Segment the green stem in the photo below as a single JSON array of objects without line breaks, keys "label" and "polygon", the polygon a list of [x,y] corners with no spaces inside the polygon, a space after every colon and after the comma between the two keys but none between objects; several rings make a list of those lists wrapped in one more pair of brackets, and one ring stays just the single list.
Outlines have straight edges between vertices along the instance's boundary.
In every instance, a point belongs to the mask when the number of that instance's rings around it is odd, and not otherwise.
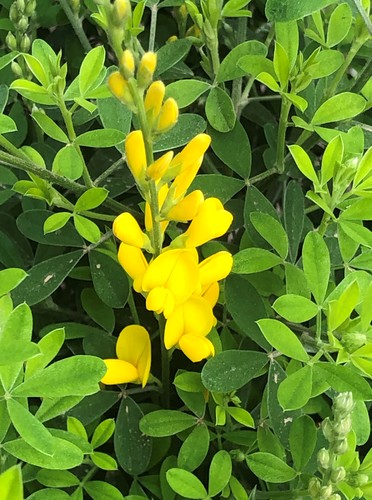
[{"label": "green stem", "polygon": [[124,155],[116,161],[99,176],[94,180],[94,184],[95,186],[99,186],[103,181],[117,170],[125,161],[125,155]]},{"label": "green stem", "polygon": [[[1,163],[10,167],[19,169],[28,173],[34,174],[40,178],[68,190],[78,196],[84,193],[88,188],[65,177],[41,167],[30,160],[22,151],[17,149],[14,153],[10,154],[0,150],[0,161]],[[102,205],[112,210],[114,213],[129,212],[138,220],[142,218],[141,214],[134,210],[111,198],[106,198]],[[8,148],[7,141],[4,137],[0,135],[0,147],[10,150],[15,147]]]},{"label": "green stem", "polygon": [[241,97],[237,107],[237,117],[239,118],[244,108],[248,103],[249,101],[248,97],[255,80],[255,78],[251,76],[248,80],[248,81],[241,95]]},{"label": "green stem", "polygon": [[348,54],[347,55],[344,62],[338,70],[335,75],[331,83],[326,92],[326,99],[334,95],[341,80],[357,53],[365,42],[364,40],[355,40],[352,44]]},{"label": "green stem", "polygon": [[157,20],[158,8],[157,4],[155,4],[151,6],[151,16],[150,27],[149,42],[148,51],[149,51],[153,52],[154,50],[156,33],[157,24]]},{"label": "green stem", "polygon": [[82,480],[80,486],[81,487],[83,487],[85,483],[89,481],[94,475],[98,470],[98,467],[94,466],[92,468],[85,476]]},{"label": "green stem", "polygon": [[266,171],[256,175],[257,176],[250,177],[252,178],[246,180],[247,187],[261,181],[274,174],[278,173],[278,169],[275,167],[271,168]]},{"label": "green stem", "polygon": [[[243,78],[241,77],[233,80],[232,88],[232,92],[231,96],[235,111],[237,112],[241,97],[242,91],[242,86]],[[247,22],[246,18],[238,18],[238,25],[236,39],[236,44],[238,45],[242,43],[246,40]]]},{"label": "green stem", "polygon": [[367,82],[368,82],[372,75],[372,57],[370,57],[366,64],[354,83],[353,88],[352,86],[351,91],[355,93],[359,93]]},{"label": "green stem", "polygon": [[85,52],[89,52],[91,49],[91,45],[86,35],[82,26],[82,23],[79,17],[75,14],[73,12],[67,0],[59,0],[61,6],[65,13],[65,14],[69,21],[83,48]]},{"label": "green stem", "polygon": [[141,324],[140,321],[138,313],[134,299],[133,293],[133,289],[131,286],[129,290],[128,300],[128,304],[135,324],[139,325]]},{"label": "green stem", "polygon": [[165,320],[163,315],[158,315],[157,317],[159,326],[161,347],[161,354],[162,376],[163,400],[163,404],[164,408],[170,408],[170,370],[169,355],[168,351],[165,346],[164,341]]},{"label": "green stem", "polygon": [[84,182],[87,187],[94,187],[94,184],[91,178],[83,155],[79,146],[79,145],[75,144],[76,135],[72,119],[72,114],[67,108],[64,101],[62,95],[59,100],[59,107],[66,126],[67,131],[69,139],[75,149],[79,155],[82,161],[83,169],[83,176]]},{"label": "green stem", "polygon": [[280,117],[279,119],[278,136],[277,142],[276,163],[276,167],[279,173],[283,173],[285,166],[284,160],[285,152],[285,144],[287,125],[288,117],[291,106],[291,102],[284,96],[282,98]]},{"label": "green stem", "polygon": [[316,341],[318,344],[321,340],[322,326],[322,314],[321,310],[319,310],[316,317]]},{"label": "green stem", "polygon": [[265,492],[261,491],[255,491],[255,498],[258,500],[268,500],[275,499],[279,500],[296,499],[303,497],[309,496],[308,490],[295,490],[289,491],[269,491]]},{"label": "green stem", "polygon": [[361,1],[362,0],[353,0],[353,2],[362,18],[370,35],[372,36],[372,23],[367,13],[363,7]]},{"label": "green stem", "polygon": [[216,32],[215,37],[214,41],[208,47],[210,54],[212,64],[213,78],[214,83],[216,83],[217,76],[220,64],[219,56],[218,39],[218,35]]},{"label": "green stem", "polygon": [[105,214],[96,213],[91,211],[84,211],[78,213],[89,218],[99,220],[112,222],[115,220],[116,216]]},{"label": "green stem", "polygon": [[330,219],[331,219],[330,215],[326,213],[324,213],[319,227],[318,228],[318,233],[322,236],[324,236],[325,233]]}]

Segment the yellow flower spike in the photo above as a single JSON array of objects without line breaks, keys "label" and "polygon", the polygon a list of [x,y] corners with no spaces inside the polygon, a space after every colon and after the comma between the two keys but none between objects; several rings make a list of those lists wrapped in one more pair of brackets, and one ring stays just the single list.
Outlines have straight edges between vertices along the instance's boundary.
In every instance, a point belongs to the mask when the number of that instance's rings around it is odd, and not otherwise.
[{"label": "yellow flower spike", "polygon": [[130,107],[134,107],[134,103],[127,82],[123,77],[119,71],[115,71],[109,75],[107,83],[111,91],[114,95],[116,97],[121,101],[126,104]]},{"label": "yellow flower spike", "polygon": [[164,103],[161,109],[160,113],[156,127],[156,132],[163,133],[171,129],[176,123],[178,119],[179,109],[176,101],[172,98],[168,98]]},{"label": "yellow flower spike", "polygon": [[210,340],[204,337],[200,337],[195,335],[185,335],[180,338],[179,347],[188,358],[193,362],[198,362],[204,359],[214,356],[215,352],[214,346]]},{"label": "yellow flower spike", "polygon": [[165,93],[165,84],[161,81],[156,81],[150,84],[148,89],[144,100],[144,104],[148,119],[152,122],[158,118],[162,105]]},{"label": "yellow flower spike", "polygon": [[171,161],[173,157],[173,151],[169,151],[163,155],[150,165],[147,169],[146,173],[147,177],[156,181],[160,180],[168,168]]},{"label": "yellow flower spike", "polygon": [[178,344],[184,335],[195,335],[201,337],[205,337],[209,333],[213,326],[215,321],[212,308],[206,299],[198,296],[193,296],[177,306],[169,316],[166,323],[164,335],[164,342],[166,349],[170,349]]},{"label": "yellow flower spike", "polygon": [[140,184],[144,182],[147,165],[145,145],[143,136],[142,131],[137,130],[128,134],[125,141],[125,146],[126,160],[129,168],[135,180]]},{"label": "yellow flower spike", "polygon": [[128,245],[122,242],[119,247],[118,256],[119,262],[126,272],[133,280],[133,287],[136,292],[141,293],[142,291],[142,283],[143,277],[148,267],[148,264],[144,255],[141,249]]},{"label": "yellow flower spike", "polygon": [[152,80],[156,67],[157,61],[157,57],[156,53],[152,52],[146,52],[141,58],[137,72],[137,82],[139,87],[144,89],[148,87]]},{"label": "yellow flower spike", "polygon": [[[151,211],[150,204],[146,201],[145,210],[145,227],[147,232],[150,233],[153,227]],[[167,184],[165,184],[158,190],[158,200],[159,209],[160,211],[168,194],[169,188]],[[169,223],[169,221],[161,221],[160,224],[163,235]]]},{"label": "yellow flower spike", "polygon": [[123,70],[124,76],[128,79],[134,76],[135,68],[135,60],[133,54],[130,50],[126,49],[122,54],[120,63]]},{"label": "yellow flower spike", "polygon": [[113,233],[119,240],[128,245],[131,245],[138,248],[150,248],[150,241],[148,237],[141,229],[138,223],[134,217],[128,212],[124,212],[117,217],[116,218],[113,223]]},{"label": "yellow flower spike", "polygon": [[118,359],[112,359],[104,360],[107,367],[107,372],[101,381],[105,384],[120,384],[133,382],[140,384],[144,387],[147,383],[150,371],[151,361],[151,344],[149,335],[146,329],[138,325],[131,325],[124,328],[117,339],[116,352]]},{"label": "yellow flower spike", "polygon": [[207,198],[201,207],[197,216],[192,221],[189,227],[185,233],[187,237],[186,243],[186,247],[198,247],[208,241],[219,237],[226,233],[232,222],[233,218],[232,214],[224,209],[220,200],[216,198]]},{"label": "yellow flower spike", "polygon": [[229,252],[225,251],[221,251],[212,255],[206,259],[202,261],[199,265],[200,277],[200,282],[202,286],[210,284],[221,280],[227,277],[231,271],[233,263],[233,257]]},{"label": "yellow flower spike", "polygon": [[207,134],[202,133],[196,136],[184,147],[182,151],[175,156],[170,165],[167,174],[164,179],[167,181],[171,180],[176,176],[192,167],[200,161],[200,165],[203,159],[204,154],[210,145],[211,137]]},{"label": "yellow flower spike", "polygon": [[156,310],[158,313],[163,312],[167,318],[172,311],[174,306],[183,302],[189,298],[199,285],[198,255],[196,251],[191,251],[183,249],[174,249],[162,253],[151,262],[143,278],[142,285],[143,290],[152,293],[148,295],[146,305],[149,310]]},{"label": "yellow flower spike", "polygon": [[188,195],[169,210],[165,215],[167,219],[179,222],[187,222],[193,219],[197,214],[201,206],[204,201],[204,196],[201,190],[195,190]]}]

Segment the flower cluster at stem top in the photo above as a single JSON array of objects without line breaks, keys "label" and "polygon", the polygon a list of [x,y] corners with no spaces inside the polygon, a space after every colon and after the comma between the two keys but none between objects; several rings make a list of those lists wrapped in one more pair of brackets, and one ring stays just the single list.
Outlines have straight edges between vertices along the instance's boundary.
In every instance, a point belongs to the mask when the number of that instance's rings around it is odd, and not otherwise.
[{"label": "flower cluster at stem top", "polygon": [[[211,140],[208,134],[198,134],[175,156],[172,150],[155,159],[153,155],[153,141],[155,137],[175,125],[178,117],[178,108],[174,99],[169,98],[164,101],[165,89],[163,82],[151,80],[156,67],[156,54],[146,52],[137,64],[131,51],[125,49],[121,61],[121,70],[110,75],[108,83],[113,94],[132,109],[137,115],[141,129],[130,132],[125,141],[125,155],[128,166],[145,201],[145,232],[130,213],[124,212],[115,219],[113,226],[114,235],[121,241],[118,253],[118,260],[132,280],[134,290],[146,297],[146,308],[166,318],[163,340],[166,349],[179,348],[191,361],[196,362],[214,355],[214,346],[207,337],[217,320],[212,311],[219,298],[219,281],[225,278],[231,270],[233,259],[228,251],[220,251],[200,262],[197,247],[226,233],[232,222],[232,214],[225,210],[220,200],[213,197],[205,199],[202,190],[188,191],[200,167]],[[103,381],[107,383],[130,382],[146,384],[149,371],[137,367],[139,356],[131,363],[137,369],[127,376],[122,370],[122,378],[115,375],[115,366],[129,361],[122,356],[122,349],[118,348],[118,360],[107,360],[108,372]],[[189,224],[186,230],[167,245],[163,247],[166,228],[170,221]],[[149,339],[142,332],[138,339],[146,353],[150,357]],[[119,337],[118,344],[122,345],[122,336],[127,335],[124,330]],[[144,251],[152,255],[151,260],[145,257]]]}]

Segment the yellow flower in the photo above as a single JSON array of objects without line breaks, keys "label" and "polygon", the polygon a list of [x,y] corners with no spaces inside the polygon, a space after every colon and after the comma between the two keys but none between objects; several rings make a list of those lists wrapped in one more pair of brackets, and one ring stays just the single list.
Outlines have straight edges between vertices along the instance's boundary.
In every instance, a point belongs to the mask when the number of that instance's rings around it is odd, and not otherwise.
[{"label": "yellow flower", "polygon": [[131,107],[134,105],[133,99],[126,80],[124,78],[119,71],[115,71],[109,75],[108,80],[108,85],[112,93],[121,101]]},{"label": "yellow flower", "polygon": [[156,130],[159,134],[165,132],[171,129],[176,123],[178,119],[179,111],[178,106],[176,102],[173,98],[168,98],[164,103],[161,109],[157,123]]},{"label": "yellow flower", "polygon": [[216,198],[207,198],[201,207],[198,214],[192,221],[189,227],[185,233],[187,237],[186,243],[186,247],[197,247],[212,239],[217,238],[226,233],[232,222],[233,218],[232,214],[224,209],[220,200]]},{"label": "yellow flower", "polygon": [[141,184],[144,180],[145,174],[147,166],[146,153],[144,141],[142,131],[137,130],[128,134],[125,141],[125,146],[126,160],[129,168],[135,180]]},{"label": "yellow flower", "polygon": [[142,283],[143,277],[148,267],[148,264],[143,253],[141,249],[124,243],[121,243],[119,247],[118,256],[119,262],[126,272],[133,280],[133,287],[135,291],[139,293],[142,292]]},{"label": "yellow flower", "polygon": [[144,327],[137,325],[131,325],[124,328],[117,339],[116,350],[117,359],[108,359],[104,360],[107,367],[107,371],[101,382],[108,385],[112,385],[128,383],[132,383],[141,384],[143,388],[148,381],[151,363],[151,344],[149,335],[147,331]]},{"label": "yellow flower", "polygon": [[122,55],[121,58],[121,66],[124,74],[126,78],[130,78],[134,76],[135,68],[135,62],[133,54],[130,50],[125,50]]},{"label": "yellow flower", "polygon": [[146,52],[141,58],[137,72],[137,82],[139,87],[146,88],[151,82],[154,73],[156,68],[157,60],[157,55],[153,52]]},{"label": "yellow flower", "polygon": [[165,215],[167,219],[180,222],[187,222],[191,220],[196,216],[198,212],[200,207],[204,201],[204,197],[202,191],[198,190],[195,190],[188,195],[179,202],[172,207]]},{"label": "yellow flower", "polygon": [[118,239],[124,243],[140,248],[150,248],[150,241],[148,237],[141,229],[138,223],[132,215],[128,212],[124,212],[117,217],[116,218],[113,223],[113,233]]},{"label": "yellow flower", "polygon": [[142,287],[145,292],[149,292],[147,296],[146,303],[147,309],[157,312],[158,314],[163,313],[166,318],[171,314],[175,306],[183,302],[189,298],[197,288],[199,284],[198,256],[196,251],[192,251],[183,249],[175,249],[166,251],[154,259],[150,264],[143,278]]},{"label": "yellow flower", "polygon": [[115,20],[118,25],[122,24],[123,20],[130,14],[131,10],[130,2],[127,0],[115,0],[114,5],[114,11],[116,18]]},{"label": "yellow flower", "polygon": [[151,123],[158,118],[162,105],[165,92],[165,87],[163,81],[154,81],[149,87],[146,93],[144,104],[147,116]]},{"label": "yellow flower", "polygon": [[[177,175],[172,184],[170,195],[175,202],[179,201],[183,197],[195,178],[198,172],[203,160],[203,154],[192,164],[186,169]],[[170,166],[168,170],[169,172]]]},{"label": "yellow flower", "polygon": [[206,299],[197,296],[193,296],[189,299],[177,306],[169,316],[166,323],[164,337],[165,348],[169,349],[177,345],[191,361],[196,362],[215,354],[213,345],[206,337],[215,323],[215,319],[212,310],[211,306]]},{"label": "yellow flower", "polygon": [[173,151],[169,151],[163,155],[151,164],[147,169],[146,173],[147,177],[152,179],[156,181],[161,179],[165,172],[166,172],[173,157]]},{"label": "yellow flower", "polygon": [[221,251],[214,254],[202,261],[199,265],[199,275],[200,283],[203,287],[226,278],[231,271],[233,263],[233,257],[229,252],[225,251]]},{"label": "yellow flower", "polygon": [[203,133],[196,136],[184,147],[182,151],[175,156],[170,165],[166,179],[168,181],[172,179],[181,172],[183,172],[192,166],[201,159],[200,164],[201,164],[204,154],[210,145],[211,139],[209,135]]}]

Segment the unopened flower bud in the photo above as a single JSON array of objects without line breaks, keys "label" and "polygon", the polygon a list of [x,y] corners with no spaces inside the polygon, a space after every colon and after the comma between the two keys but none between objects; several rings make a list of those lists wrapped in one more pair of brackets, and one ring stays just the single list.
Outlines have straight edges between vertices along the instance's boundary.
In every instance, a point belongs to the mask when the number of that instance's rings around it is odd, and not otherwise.
[{"label": "unopened flower bud", "polygon": [[340,437],[346,437],[350,431],[352,427],[352,423],[351,416],[349,415],[340,422],[334,424],[334,434]]},{"label": "unopened flower bud", "polygon": [[123,21],[129,16],[131,12],[131,8],[129,0],[115,0],[114,5],[114,20],[113,18],[114,24],[115,24],[119,26],[122,25]]},{"label": "unopened flower bud", "polygon": [[239,449],[235,449],[237,450],[232,450],[229,452],[233,460],[237,462],[244,462],[246,458],[246,454],[241,450]]},{"label": "unopened flower bud", "polygon": [[21,68],[19,64],[16,61],[12,61],[11,66],[12,72],[18,77],[23,77],[23,73]]},{"label": "unopened flower bud", "polygon": [[337,414],[341,413],[346,416],[346,415],[350,414],[353,409],[354,405],[352,393],[350,392],[343,392],[345,393],[341,393],[335,398],[333,406],[335,415],[337,412]]},{"label": "unopened flower bud", "polygon": [[154,81],[149,87],[146,93],[144,104],[148,120],[151,124],[158,118],[162,105],[165,92],[165,87],[163,81]]},{"label": "unopened flower bud", "polygon": [[176,35],[173,35],[171,36],[167,39],[167,43],[171,43],[179,39],[178,38]]},{"label": "unopened flower bud", "polygon": [[25,53],[29,52],[30,46],[31,46],[31,42],[29,36],[26,34],[24,34],[20,43],[20,50]]},{"label": "unopened flower bud", "polygon": [[318,478],[312,478],[309,482],[308,488],[309,494],[310,494],[312,498],[317,498],[321,487],[321,484]]},{"label": "unopened flower bud", "polygon": [[333,449],[334,453],[338,455],[341,455],[346,453],[348,449],[348,442],[346,438],[339,441],[334,444]]},{"label": "unopened flower bud", "polygon": [[148,87],[151,82],[156,68],[157,60],[157,55],[153,52],[146,52],[142,57],[138,69],[137,74],[137,78],[138,86],[144,89]]},{"label": "unopened flower bud", "polygon": [[322,430],[324,435],[327,440],[327,441],[332,442],[334,438],[334,435],[333,426],[329,418],[328,417],[323,421],[322,426]]},{"label": "unopened flower bud", "polygon": [[341,500],[341,496],[340,495],[336,493],[336,494],[331,495],[328,499],[329,500]]},{"label": "unopened flower bud", "polygon": [[126,49],[123,53],[121,57],[121,65],[125,78],[128,79],[134,76],[135,68],[135,60],[133,54],[130,50]]},{"label": "unopened flower bud", "polygon": [[369,482],[369,478],[367,474],[362,474],[358,473],[356,479],[356,486],[361,487],[368,483]]},{"label": "unopened flower bud", "polygon": [[70,4],[72,9],[75,14],[77,14],[79,13],[81,4],[80,5],[80,0],[70,0]]},{"label": "unopened flower bud", "polygon": [[329,499],[330,495],[332,495],[333,489],[332,485],[327,485],[329,486],[324,486],[320,488],[320,498],[323,500]]},{"label": "unopened flower bud", "polygon": [[13,51],[17,50],[17,42],[15,37],[12,32],[8,32],[5,41],[9,49]]},{"label": "unopened flower bud", "polygon": [[126,80],[122,76],[119,71],[117,71],[110,74],[108,78],[108,85],[112,93],[121,101],[131,107],[135,106],[134,105],[133,99]]},{"label": "unopened flower bud", "polygon": [[337,483],[338,482],[343,481],[346,475],[346,471],[345,471],[344,467],[338,467],[331,472],[331,480],[333,483]]},{"label": "unopened flower bud", "polygon": [[22,16],[19,20],[17,24],[17,26],[18,30],[22,32],[26,32],[29,26],[29,22],[27,17],[26,16]]},{"label": "unopened flower bud", "polygon": [[18,22],[22,14],[19,12],[15,3],[12,3],[11,7],[10,5],[9,16],[10,20],[16,25]]},{"label": "unopened flower bud", "polygon": [[25,0],[16,0],[16,4],[17,8],[20,13],[24,13],[25,9]]},{"label": "unopened flower bud", "polygon": [[324,448],[322,448],[318,453],[317,458],[319,465],[324,469],[328,469],[330,464],[330,455],[328,450]]},{"label": "unopened flower bud", "polygon": [[161,109],[159,117],[156,128],[157,133],[163,133],[171,129],[176,123],[178,119],[179,112],[177,102],[172,98],[168,98],[164,103]]},{"label": "unopened flower bud", "polygon": [[151,164],[147,169],[146,173],[147,177],[156,181],[162,178],[168,167],[173,157],[173,152],[169,151],[163,155]]},{"label": "unopened flower bud", "polygon": [[29,0],[26,4],[25,8],[24,13],[26,16],[30,17],[35,13],[36,7],[36,0]]}]

